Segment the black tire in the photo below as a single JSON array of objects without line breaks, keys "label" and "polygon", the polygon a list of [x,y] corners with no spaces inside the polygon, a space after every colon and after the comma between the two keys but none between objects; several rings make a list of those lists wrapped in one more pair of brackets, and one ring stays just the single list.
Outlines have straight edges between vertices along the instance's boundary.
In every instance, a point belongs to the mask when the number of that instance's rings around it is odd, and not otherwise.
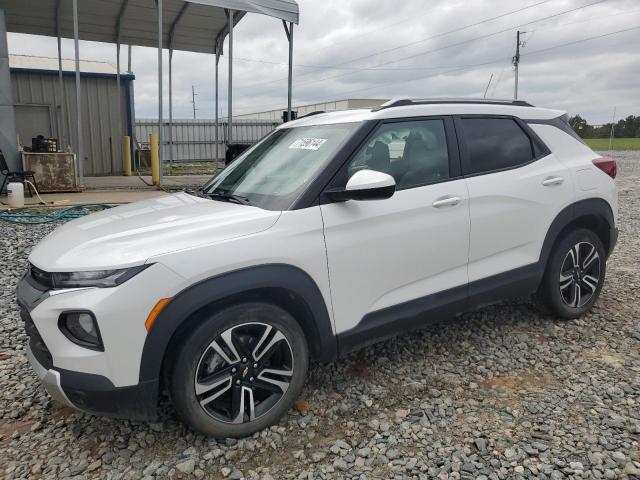
[{"label": "black tire", "polygon": [[[536,295],[544,310],[563,319],[573,319],[581,316],[590,310],[598,298],[605,280],[606,268],[606,252],[602,242],[596,233],[590,230],[581,228],[568,232],[558,241],[552,250],[542,282]],[[577,258],[578,262],[573,261]]]},{"label": "black tire", "polygon": [[[308,346],[302,329],[289,313],[277,306],[265,303],[251,302],[230,306],[214,313],[186,336],[179,346],[169,373],[169,392],[178,415],[193,429],[207,436],[218,438],[235,438],[248,436],[274,424],[286,413],[303,388],[308,366]],[[287,375],[276,375],[274,371],[283,372],[288,369]],[[210,388],[220,381],[224,382],[220,387]],[[227,342],[231,342],[234,351],[230,350]],[[250,362],[243,362],[242,358],[247,358]],[[275,368],[280,361],[283,366]],[[282,387],[290,379],[288,386]],[[241,418],[241,423],[233,423]],[[231,378],[229,387],[227,377]]]}]

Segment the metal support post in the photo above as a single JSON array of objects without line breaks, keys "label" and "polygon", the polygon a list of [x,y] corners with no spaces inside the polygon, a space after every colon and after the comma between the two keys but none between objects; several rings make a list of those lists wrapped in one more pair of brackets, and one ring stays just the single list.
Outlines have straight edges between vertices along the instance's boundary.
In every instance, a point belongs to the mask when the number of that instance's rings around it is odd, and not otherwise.
[{"label": "metal support post", "polygon": [[163,149],[164,145],[163,122],[163,41],[162,0],[156,0],[157,8],[158,34],[158,125],[159,129],[158,136],[158,166],[159,170],[158,175],[158,185],[162,186],[163,168]]},{"label": "metal support post", "polygon": [[217,161],[219,152],[219,86],[219,67],[220,53],[219,44],[216,45],[215,60],[215,100],[214,104],[215,112],[215,143],[214,150],[215,148],[214,160]]},{"label": "metal support post", "polygon": [[229,43],[228,50],[229,54],[228,69],[228,128],[227,141],[229,145],[233,142],[232,127],[232,104],[233,82],[233,45],[234,11],[230,9],[228,11],[229,35]]},{"label": "metal support post", "polygon": [[83,130],[81,96],[80,73],[79,46],[78,6],[78,0],[73,0],[73,20],[74,34],[75,56],[75,77],[76,99],[77,134],[78,138],[77,143],[77,151],[78,173],[80,186],[83,187],[84,169],[84,153]]},{"label": "metal support post", "polygon": [[67,136],[67,113],[66,108],[67,104],[66,93],[64,86],[62,59],[61,31],[60,14],[61,0],[57,0],[56,17],[56,26],[58,61],[58,74],[59,86],[60,108],[60,143],[59,148],[63,151],[65,150],[68,143]]},{"label": "metal support post", "polygon": [[[117,76],[117,83],[118,119],[118,125],[122,127],[122,120],[123,116],[122,109],[121,79],[120,64],[120,53],[121,47],[119,39],[116,44],[116,57],[117,73],[116,78]],[[124,151],[122,156],[126,155]]]},{"label": "metal support post", "polygon": [[289,22],[288,28],[287,26],[287,22],[283,20],[283,24],[288,41],[289,45],[288,72],[288,90],[287,113],[287,121],[292,121],[292,83],[293,61],[293,32],[294,26],[293,22]]},{"label": "metal support post", "polygon": [[[14,101],[12,93],[11,81],[6,30],[5,12],[0,4],[0,148],[4,156],[10,171],[17,171],[22,170],[22,162],[18,150],[15,122],[14,107]],[[0,180],[4,175],[0,173]]]},{"label": "metal support post", "polygon": [[173,49],[171,46],[169,49],[169,110],[169,172],[171,173],[172,169],[173,157],[174,157],[173,152],[173,98],[172,86],[173,88],[172,79],[172,67]]}]

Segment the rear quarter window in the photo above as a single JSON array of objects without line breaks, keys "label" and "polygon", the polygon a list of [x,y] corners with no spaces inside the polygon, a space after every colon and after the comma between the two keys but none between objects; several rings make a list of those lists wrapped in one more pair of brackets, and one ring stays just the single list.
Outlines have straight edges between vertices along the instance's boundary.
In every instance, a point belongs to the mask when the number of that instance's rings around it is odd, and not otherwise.
[{"label": "rear quarter window", "polygon": [[462,118],[460,122],[462,127],[467,159],[463,169],[463,174],[474,174],[514,168],[532,161],[536,156],[533,143],[517,122],[510,118],[475,118]]}]

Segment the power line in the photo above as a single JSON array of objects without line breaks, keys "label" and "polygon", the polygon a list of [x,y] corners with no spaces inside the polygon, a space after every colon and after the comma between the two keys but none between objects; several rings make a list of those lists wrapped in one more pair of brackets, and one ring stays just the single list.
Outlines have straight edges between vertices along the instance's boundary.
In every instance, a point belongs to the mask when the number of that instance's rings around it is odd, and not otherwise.
[{"label": "power line", "polygon": [[[640,29],[640,26],[633,27],[603,34],[561,44],[537,50],[529,51],[525,54],[521,54],[521,57],[527,57],[544,52],[585,42],[611,36],[618,34]],[[468,69],[464,68],[462,69],[456,69],[446,72],[442,72],[424,77],[420,77],[412,79],[389,83],[383,86],[392,85],[396,85],[400,83],[407,83],[415,81],[455,72]],[[383,87],[379,85],[377,86],[344,92],[340,95],[344,95],[361,91],[364,91]],[[497,60],[492,62],[484,62],[485,65],[497,63]]]},{"label": "power line", "polygon": [[[383,66],[399,62],[399,61],[408,60],[450,48],[463,45],[511,31],[516,28],[520,28],[535,23],[551,19],[605,2],[610,0],[597,0],[593,2],[579,7],[576,7],[514,26],[459,42],[442,46],[437,48],[424,51],[404,57],[380,63],[366,68]],[[352,75],[359,71],[349,72],[296,84],[297,88],[301,86],[307,85]],[[271,83],[272,81],[246,86],[243,88],[250,88]],[[269,93],[280,89],[272,89],[262,93]]]},{"label": "power line", "polygon": [[[544,0],[537,3],[530,5],[508,12],[473,23],[444,32],[440,33],[415,41],[411,42],[387,49],[379,51],[336,64],[338,66],[369,58],[419,44],[437,38],[461,31],[507,16],[547,3],[553,0]],[[600,3],[609,0],[599,0],[594,3]]]},{"label": "power line", "polygon": [[[360,33],[355,35],[351,35],[345,38],[351,40],[362,37],[367,36],[375,33],[379,33],[380,30],[385,30],[392,27],[403,24],[406,26],[406,23],[414,20],[431,14],[431,12],[427,10],[425,13],[404,18],[393,23],[381,26],[366,32]],[[545,0],[537,3],[528,5],[522,8],[525,9],[532,8],[541,4],[547,3],[553,0]],[[511,14],[511,12],[508,12],[491,19],[487,19],[481,22],[482,23],[500,18]],[[470,27],[459,27],[462,29]]]},{"label": "power line", "polygon": [[[378,85],[339,93],[341,95],[348,95],[350,94],[382,87],[384,86],[410,82],[452,73],[471,69],[477,67],[489,65],[502,62],[511,61],[511,57],[507,58],[501,58],[465,66],[459,66],[443,72],[438,72],[431,75],[423,76],[416,78],[388,83],[384,85]],[[278,108],[282,103],[277,104],[273,104],[263,107],[265,112],[273,108]],[[249,114],[253,112],[245,112]]]},{"label": "power line", "polygon": [[[444,72],[440,72],[430,75],[410,79],[387,83],[384,85],[377,85],[338,93],[340,96],[344,96],[365,91],[377,89],[391,85],[395,85],[412,82],[463,71],[479,66],[483,66],[508,61],[504,58],[501,58],[476,64],[471,66],[451,69]],[[526,54],[521,54],[521,57],[527,57],[548,51],[589,41],[607,37],[640,29],[640,25],[639,26],[619,30],[577,40],[535,50],[528,51]],[[268,111],[270,107],[277,107],[282,104],[280,103],[264,107],[264,111]],[[511,58],[507,59],[510,63]],[[499,77],[498,82],[501,81]],[[502,76],[502,70],[500,76]]]},{"label": "power line", "polygon": [[[542,4],[548,3],[554,0],[545,0],[514,10],[470,24],[455,28],[444,32],[438,33],[422,39],[388,49],[379,51],[349,60],[341,62],[326,68],[329,69],[337,69],[337,67],[386,53],[418,44],[430,40],[468,29],[492,21],[533,8]],[[263,84],[271,83],[280,81],[284,79],[277,79],[262,83]],[[300,78],[314,72],[310,72],[299,75]],[[600,3],[609,0],[600,0],[595,3]]]},{"label": "power line", "polygon": [[[305,68],[326,69],[330,70],[332,69],[356,71],[398,71],[421,70],[429,70],[453,67],[451,66],[431,66],[427,67],[419,66],[413,67],[409,66],[403,67],[376,68],[372,67],[337,67],[314,65],[293,64],[295,65],[293,66]],[[288,63],[280,62],[275,62],[253,59],[249,59],[234,57],[234,60],[244,60],[254,62],[278,65],[288,66]]]},{"label": "power line", "polygon": [[[391,71],[414,70],[428,70],[442,68],[441,66],[427,67],[409,67],[411,66],[401,67],[378,68],[372,67],[352,67],[329,65],[317,65],[294,63],[293,66],[299,68],[305,68],[319,70],[341,70],[374,71]],[[598,21],[621,15],[631,15],[635,13],[640,13],[640,9],[634,9],[630,10],[625,10],[610,14],[601,16],[594,16],[572,22],[567,22],[562,24],[563,27],[594,21]],[[281,66],[288,66],[288,62],[280,62],[261,59],[234,56],[234,60],[246,62],[257,63]],[[538,28],[529,32],[532,34],[527,41],[530,41],[535,32],[558,28],[554,25]],[[298,76],[305,76],[314,72],[307,72]],[[271,80],[263,84],[275,82],[279,80]]]},{"label": "power line", "polygon": [[525,56],[527,57],[536,54],[552,50],[563,47],[577,44],[596,39],[603,38],[617,34],[631,31],[635,30],[640,29],[640,25],[638,26],[607,33],[596,36],[578,40],[554,46],[536,50],[527,52],[526,54],[521,54],[521,56]]}]

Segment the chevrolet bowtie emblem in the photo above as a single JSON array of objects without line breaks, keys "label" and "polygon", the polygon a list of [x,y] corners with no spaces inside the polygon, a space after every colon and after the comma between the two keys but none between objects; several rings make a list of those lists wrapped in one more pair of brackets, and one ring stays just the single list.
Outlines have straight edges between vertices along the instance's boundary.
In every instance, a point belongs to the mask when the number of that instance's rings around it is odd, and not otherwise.
[{"label": "chevrolet bowtie emblem", "polygon": [[245,368],[242,373],[243,378],[246,377],[247,374],[249,370],[248,367],[245,367]]}]

